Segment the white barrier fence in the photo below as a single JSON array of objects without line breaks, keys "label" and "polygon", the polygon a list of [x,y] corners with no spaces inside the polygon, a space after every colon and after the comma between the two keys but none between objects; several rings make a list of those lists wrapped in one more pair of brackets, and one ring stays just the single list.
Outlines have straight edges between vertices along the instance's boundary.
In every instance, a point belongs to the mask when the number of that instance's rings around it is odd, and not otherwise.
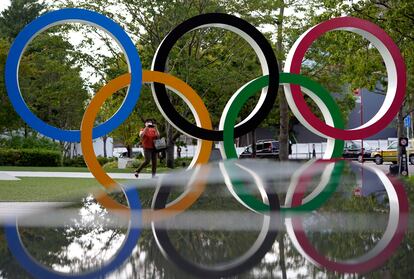
[{"label": "white barrier fence", "polygon": [[[312,158],[313,154],[313,149],[315,149],[316,158],[322,158],[323,154],[326,149],[326,142],[321,142],[317,143],[298,143],[292,145],[292,154],[288,157],[291,159],[308,159]],[[396,138],[388,138],[390,139],[372,140],[364,140],[363,143],[365,149],[367,150],[386,149],[388,145],[397,140]],[[181,158],[192,157],[195,155],[197,146],[193,145],[189,145],[186,147],[181,147]],[[121,153],[126,152],[126,148],[114,148],[114,156],[119,157]],[[133,151],[136,157],[136,153],[141,153],[143,152],[142,148],[133,148]],[[242,153],[246,147],[237,147],[236,149],[238,154]],[[174,157],[177,158],[178,156],[177,152],[177,148],[175,145],[174,152]],[[361,140],[355,142],[361,143]],[[218,145],[215,146],[218,148]]]},{"label": "white barrier fence", "polygon": [[[321,143],[300,143],[292,145],[292,153],[288,158],[295,159],[308,159],[312,158],[313,154],[313,147],[315,151],[316,158],[322,158],[323,154],[326,149],[326,141]],[[372,149],[370,150],[382,149],[380,150],[386,149],[389,144],[398,139],[388,138],[390,139],[378,140],[364,140],[363,143],[364,148],[367,150]],[[362,142],[359,139],[358,143]]]}]

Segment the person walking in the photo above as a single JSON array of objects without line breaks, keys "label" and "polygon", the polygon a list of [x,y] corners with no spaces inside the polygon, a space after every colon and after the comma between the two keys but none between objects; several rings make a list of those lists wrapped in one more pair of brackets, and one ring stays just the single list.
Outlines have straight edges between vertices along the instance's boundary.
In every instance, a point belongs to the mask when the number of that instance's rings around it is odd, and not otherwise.
[{"label": "person walking", "polygon": [[152,177],[155,177],[156,173],[157,165],[157,150],[155,149],[154,142],[155,139],[159,138],[160,135],[158,130],[156,127],[155,122],[151,119],[147,119],[145,122],[145,127],[141,129],[139,134],[144,151],[144,162],[136,169],[135,173],[135,177],[138,178],[140,173],[142,169],[148,165],[151,160],[152,166]]}]

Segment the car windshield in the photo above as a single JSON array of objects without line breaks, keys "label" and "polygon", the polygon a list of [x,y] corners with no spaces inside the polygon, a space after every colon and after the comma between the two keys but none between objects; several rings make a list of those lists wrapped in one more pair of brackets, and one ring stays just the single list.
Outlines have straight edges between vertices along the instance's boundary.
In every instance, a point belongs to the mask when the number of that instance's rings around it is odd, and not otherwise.
[{"label": "car windshield", "polygon": [[[352,141],[348,146],[348,148],[353,149],[361,149],[362,147],[362,146],[360,142],[356,142]],[[365,142],[363,144],[363,148],[366,150],[370,150],[371,148],[369,144]]]},{"label": "car windshield", "polygon": [[397,149],[397,146],[398,142],[396,141],[394,142],[393,142],[386,148],[389,149]]}]

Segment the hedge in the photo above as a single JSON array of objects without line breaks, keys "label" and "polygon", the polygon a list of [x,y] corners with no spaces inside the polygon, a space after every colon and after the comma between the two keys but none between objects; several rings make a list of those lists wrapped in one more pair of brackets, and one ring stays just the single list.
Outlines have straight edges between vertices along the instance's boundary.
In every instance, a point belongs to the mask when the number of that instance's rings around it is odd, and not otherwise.
[{"label": "hedge", "polygon": [[53,141],[47,138],[44,138],[33,136],[24,137],[20,136],[14,136],[9,138],[0,138],[0,148],[5,149],[18,149],[16,150],[25,149],[34,149],[47,150],[62,151],[61,147],[60,147],[59,143]]},{"label": "hedge", "polygon": [[0,149],[0,165],[9,166],[62,166],[62,156],[61,152],[57,151],[41,149]]},{"label": "hedge", "polygon": [[68,167],[86,167],[86,164],[83,158],[83,156],[76,156],[78,157],[69,158],[65,158],[63,161],[63,166]]},{"label": "hedge", "polygon": [[[63,160],[63,164],[64,166],[73,167],[86,167],[86,164],[84,160],[83,156],[76,156],[78,157],[70,158],[66,158]],[[97,159],[101,166],[105,165],[106,163],[111,162],[116,160],[116,158],[106,158],[101,156],[97,156]]]},{"label": "hedge", "polygon": [[[174,161],[174,167],[177,168],[184,167],[184,168],[189,166],[193,158],[191,157],[187,157],[183,158],[175,158]],[[142,159],[134,159],[132,162],[132,168],[136,169],[137,168],[139,167],[144,160]],[[161,160],[157,158],[158,161],[157,166],[158,167],[166,167],[166,159]],[[146,167],[150,167],[151,165],[151,161],[148,166]]]}]

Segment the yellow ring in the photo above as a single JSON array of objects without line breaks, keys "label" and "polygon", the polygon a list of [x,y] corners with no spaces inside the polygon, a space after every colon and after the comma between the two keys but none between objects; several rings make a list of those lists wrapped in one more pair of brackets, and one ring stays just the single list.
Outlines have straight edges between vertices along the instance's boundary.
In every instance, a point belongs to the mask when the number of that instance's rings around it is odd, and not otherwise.
[{"label": "yellow ring", "polygon": [[[93,148],[92,131],[96,117],[100,109],[106,100],[116,92],[130,84],[131,78],[131,74],[125,74],[112,80],[97,92],[91,101],[84,114],[81,125],[81,146],[84,159],[90,171],[99,182],[103,186],[108,190],[120,189],[119,184],[110,177],[108,175],[101,166],[98,161]],[[207,109],[199,96],[188,84],[177,78],[165,73],[153,71],[143,71],[143,83],[148,83],[155,82],[164,84],[170,89],[182,97],[190,107],[195,117],[197,124],[206,129],[212,129],[211,119]],[[180,196],[177,200],[172,202],[165,208],[157,211],[160,216],[154,216],[155,212],[150,209],[143,210],[142,222],[146,223],[156,219],[183,211],[190,207],[199,197],[204,192],[205,184],[203,180],[197,179],[191,190],[184,195]],[[195,158],[189,168],[195,165],[208,163],[211,152],[213,142],[205,140],[198,140],[198,149]],[[129,212],[129,208],[112,199],[106,192],[102,191],[96,198],[105,208],[109,209],[120,210]]]}]

